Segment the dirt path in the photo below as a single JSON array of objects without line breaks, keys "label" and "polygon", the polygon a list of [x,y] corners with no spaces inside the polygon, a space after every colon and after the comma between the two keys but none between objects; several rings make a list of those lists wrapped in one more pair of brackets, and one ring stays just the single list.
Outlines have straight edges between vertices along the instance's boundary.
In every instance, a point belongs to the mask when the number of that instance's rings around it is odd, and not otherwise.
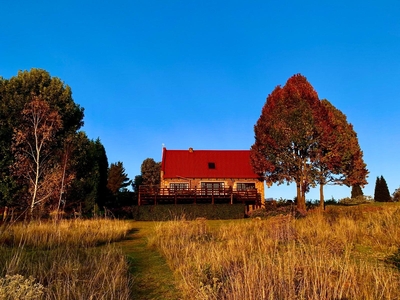
[{"label": "dirt path", "polygon": [[182,298],[175,286],[174,277],[172,272],[166,263],[165,259],[161,256],[157,250],[147,247],[147,238],[153,229],[154,223],[150,222],[134,222],[134,228],[127,239],[118,243],[127,256],[131,266],[131,272],[133,275],[133,284],[132,291],[133,299],[148,300],[158,299],[161,300],[177,300]]}]

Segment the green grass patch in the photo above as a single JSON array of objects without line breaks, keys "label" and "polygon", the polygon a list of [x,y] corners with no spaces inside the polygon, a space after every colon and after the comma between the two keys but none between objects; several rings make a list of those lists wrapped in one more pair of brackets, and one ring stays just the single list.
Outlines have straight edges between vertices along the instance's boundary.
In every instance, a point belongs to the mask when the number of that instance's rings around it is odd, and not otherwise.
[{"label": "green grass patch", "polygon": [[131,291],[133,299],[153,300],[169,300],[182,299],[181,295],[175,286],[175,279],[173,274],[166,262],[165,258],[161,256],[157,249],[148,246],[148,237],[153,233],[155,224],[154,222],[133,222],[133,229],[126,240],[117,243],[125,254],[128,259],[130,267],[130,271],[133,276],[133,283]]}]

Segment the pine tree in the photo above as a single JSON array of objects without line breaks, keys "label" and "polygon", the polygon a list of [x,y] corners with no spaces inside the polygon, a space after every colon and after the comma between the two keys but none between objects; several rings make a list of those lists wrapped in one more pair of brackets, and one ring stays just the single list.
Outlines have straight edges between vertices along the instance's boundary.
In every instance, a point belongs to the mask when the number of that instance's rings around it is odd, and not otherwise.
[{"label": "pine tree", "polygon": [[382,196],[383,202],[390,202],[392,200],[391,197],[387,184],[387,183],[383,176],[381,176],[380,181],[381,181],[382,191]]},{"label": "pine tree", "polygon": [[125,171],[125,169],[122,162],[118,161],[117,163],[112,163],[108,171],[108,181],[107,185],[108,189],[113,193],[111,194],[115,195],[130,185],[131,183]]},{"label": "pine tree", "polygon": [[382,175],[380,176],[382,177],[377,177],[376,182],[374,196],[375,201],[380,202],[388,202],[392,200],[390,195],[388,187],[386,181]]}]

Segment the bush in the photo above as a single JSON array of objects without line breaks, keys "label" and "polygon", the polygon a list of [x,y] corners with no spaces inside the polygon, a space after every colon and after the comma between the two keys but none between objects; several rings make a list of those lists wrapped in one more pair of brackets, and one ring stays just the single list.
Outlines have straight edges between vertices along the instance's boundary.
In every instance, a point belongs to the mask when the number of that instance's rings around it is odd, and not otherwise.
[{"label": "bush", "polygon": [[373,199],[369,196],[358,196],[355,198],[348,198],[350,197],[344,198],[339,200],[339,204],[344,205],[356,205],[365,204],[373,202]]},{"label": "bush", "polygon": [[400,188],[398,188],[394,191],[392,199],[394,203],[395,202],[399,202],[400,200]]},{"label": "bush", "polygon": [[243,204],[214,204],[216,205],[208,204],[182,204],[178,205],[154,205],[137,206],[133,207],[133,217],[135,220],[146,221],[161,221],[181,219],[183,218],[187,220],[193,220],[197,218],[216,219],[235,219],[244,218],[245,214],[245,208]]},{"label": "bush", "polygon": [[31,276],[27,279],[23,276],[18,274],[11,276],[6,274],[5,278],[0,278],[0,299],[24,299],[26,300],[41,299],[44,292],[44,287],[39,283],[35,283],[35,279]]}]

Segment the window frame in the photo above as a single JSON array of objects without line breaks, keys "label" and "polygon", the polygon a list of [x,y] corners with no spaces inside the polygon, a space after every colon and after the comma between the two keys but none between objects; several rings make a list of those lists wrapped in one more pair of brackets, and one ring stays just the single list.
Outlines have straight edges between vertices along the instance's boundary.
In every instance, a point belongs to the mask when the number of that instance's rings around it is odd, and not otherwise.
[{"label": "window frame", "polygon": [[239,191],[256,190],[256,184],[253,182],[238,182],[236,185],[236,190]]}]

